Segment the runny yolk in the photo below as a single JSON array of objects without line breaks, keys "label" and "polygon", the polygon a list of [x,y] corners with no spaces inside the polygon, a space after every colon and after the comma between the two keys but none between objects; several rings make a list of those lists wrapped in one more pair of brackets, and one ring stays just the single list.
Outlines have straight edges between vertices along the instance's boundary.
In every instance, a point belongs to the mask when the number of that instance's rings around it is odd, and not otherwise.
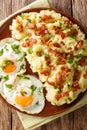
[{"label": "runny yolk", "polygon": [[16,70],[16,67],[13,61],[6,59],[5,59],[2,64],[3,70],[3,72],[8,73],[10,73]]},{"label": "runny yolk", "polygon": [[27,96],[20,96],[16,95],[15,100],[16,104],[17,104],[23,107],[27,107],[32,104],[33,100],[33,95]]}]

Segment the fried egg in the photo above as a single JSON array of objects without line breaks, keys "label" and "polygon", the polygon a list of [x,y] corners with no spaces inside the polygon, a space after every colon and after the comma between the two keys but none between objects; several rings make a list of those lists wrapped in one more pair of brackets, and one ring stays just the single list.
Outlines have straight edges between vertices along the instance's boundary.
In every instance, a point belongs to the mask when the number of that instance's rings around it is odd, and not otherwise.
[{"label": "fried egg", "polygon": [[15,76],[8,78],[11,79],[5,82],[3,80],[0,84],[1,88],[0,86],[1,95],[6,99],[8,103],[14,106],[20,110],[26,112],[30,114],[34,114],[38,113],[42,111],[45,105],[45,101],[43,93],[43,83],[42,85],[41,81],[34,77],[29,75],[18,75],[16,78]]},{"label": "fried egg", "polygon": [[0,43],[0,76],[3,76],[9,74],[20,74],[25,72],[25,64],[26,66],[24,55],[25,57],[25,53],[21,51],[20,45],[20,41],[19,43],[18,41],[11,38],[6,38],[8,39],[1,40]]}]

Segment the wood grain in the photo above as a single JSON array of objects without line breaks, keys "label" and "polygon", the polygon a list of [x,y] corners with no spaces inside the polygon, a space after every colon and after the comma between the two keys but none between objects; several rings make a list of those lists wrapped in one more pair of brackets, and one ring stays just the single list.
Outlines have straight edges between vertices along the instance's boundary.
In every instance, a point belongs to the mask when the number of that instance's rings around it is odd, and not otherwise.
[{"label": "wood grain", "polygon": [[[82,109],[76,110],[76,111],[66,115],[51,122],[36,129],[34,130],[87,130],[87,105],[81,108]],[[85,27],[87,27],[87,14],[86,16],[87,8],[87,0],[49,0],[53,6],[54,6],[58,9],[60,9],[73,15],[76,19],[80,20]],[[0,130],[24,130],[24,129],[15,111],[16,110],[11,110],[4,102],[0,101]],[[23,7],[28,4],[34,1],[35,0],[0,0],[0,20],[4,19],[6,17],[12,13]]]}]

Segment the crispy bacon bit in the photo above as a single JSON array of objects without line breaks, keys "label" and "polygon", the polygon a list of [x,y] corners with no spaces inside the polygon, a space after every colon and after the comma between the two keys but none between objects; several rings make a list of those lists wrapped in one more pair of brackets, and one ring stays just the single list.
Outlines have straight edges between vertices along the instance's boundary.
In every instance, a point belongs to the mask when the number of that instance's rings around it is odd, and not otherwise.
[{"label": "crispy bacon bit", "polygon": [[86,57],[83,56],[80,60],[79,62],[81,66],[84,66],[86,61]]},{"label": "crispy bacon bit", "polygon": [[17,28],[17,29],[19,32],[23,32],[23,26],[20,24]]},{"label": "crispy bacon bit", "polygon": [[84,42],[82,41],[84,40],[80,40],[75,47],[75,51],[76,50],[80,49],[83,45]]},{"label": "crispy bacon bit", "polygon": [[65,60],[61,57],[59,57],[58,60],[60,64],[66,64]]},{"label": "crispy bacon bit", "polygon": [[41,52],[39,51],[37,51],[36,54],[37,56],[41,56]]},{"label": "crispy bacon bit", "polygon": [[50,71],[48,70],[42,70],[41,73],[42,74],[45,76],[49,76],[50,75]]},{"label": "crispy bacon bit", "polygon": [[30,37],[32,36],[32,33],[29,32],[27,35]]},{"label": "crispy bacon bit", "polygon": [[48,52],[51,53],[55,52],[54,51],[52,48],[48,48]]},{"label": "crispy bacon bit", "polygon": [[73,77],[74,82],[75,81],[79,79],[80,72],[77,70],[76,69]]},{"label": "crispy bacon bit", "polygon": [[65,19],[64,24],[68,24],[72,26],[73,24],[70,20],[66,20]]},{"label": "crispy bacon bit", "polygon": [[41,21],[44,21],[49,20],[54,18],[50,15],[44,15],[44,17],[42,17]]},{"label": "crispy bacon bit", "polygon": [[59,48],[60,48],[60,45],[58,43],[54,43],[53,46]]},{"label": "crispy bacon bit", "polygon": [[63,77],[61,73],[58,73],[56,78],[58,86],[59,85],[61,85],[63,81]]},{"label": "crispy bacon bit", "polygon": [[61,32],[61,27],[56,26],[52,27],[54,28],[56,34],[59,34],[60,30]]},{"label": "crispy bacon bit", "polygon": [[60,35],[63,40],[66,36],[64,32],[60,31],[58,34]]},{"label": "crispy bacon bit", "polygon": [[41,32],[40,30],[39,30],[34,33],[38,36],[40,36]]},{"label": "crispy bacon bit", "polygon": [[72,85],[73,89],[73,92],[77,91],[79,88],[80,90],[80,86],[78,82],[76,81],[74,82],[73,83],[73,87]]},{"label": "crispy bacon bit", "polygon": [[58,101],[62,96],[61,93],[57,93],[55,96],[55,97]]},{"label": "crispy bacon bit", "polygon": [[30,46],[29,42],[26,42],[21,45],[24,47],[29,47]]},{"label": "crispy bacon bit", "polygon": [[36,28],[36,24],[34,23],[29,23],[28,28],[31,29],[35,29]]},{"label": "crispy bacon bit", "polygon": [[33,38],[32,37],[29,41],[30,44],[34,44],[37,43],[37,39]]},{"label": "crispy bacon bit", "polygon": [[66,49],[71,50],[73,49],[70,47]]},{"label": "crispy bacon bit", "polygon": [[61,55],[61,53],[56,50],[55,49],[54,54],[56,57],[62,56]]},{"label": "crispy bacon bit", "polygon": [[47,83],[53,86],[56,84],[52,81],[47,81]]},{"label": "crispy bacon bit", "polygon": [[64,45],[66,44],[62,41],[61,44]]},{"label": "crispy bacon bit", "polygon": [[51,70],[55,70],[55,66],[53,65],[49,65],[49,66]]},{"label": "crispy bacon bit", "polygon": [[50,57],[46,56],[45,55],[45,59],[48,66],[51,62],[51,61]]},{"label": "crispy bacon bit", "polygon": [[62,53],[62,57],[65,59],[67,59],[67,57],[66,53]]},{"label": "crispy bacon bit", "polygon": [[68,36],[69,35],[77,36],[78,32],[76,29],[70,29],[72,30],[68,32]]},{"label": "crispy bacon bit", "polygon": [[52,42],[52,40],[50,40],[46,42],[46,45],[49,46]]},{"label": "crispy bacon bit", "polygon": [[30,40],[22,44],[23,47],[28,47],[33,44],[37,43],[37,40],[33,38],[30,39]]},{"label": "crispy bacon bit", "polygon": [[87,70],[86,70],[83,76],[85,78],[87,78]]},{"label": "crispy bacon bit", "polygon": [[69,92],[65,91],[67,92],[62,92],[61,95],[63,97],[69,96]]}]

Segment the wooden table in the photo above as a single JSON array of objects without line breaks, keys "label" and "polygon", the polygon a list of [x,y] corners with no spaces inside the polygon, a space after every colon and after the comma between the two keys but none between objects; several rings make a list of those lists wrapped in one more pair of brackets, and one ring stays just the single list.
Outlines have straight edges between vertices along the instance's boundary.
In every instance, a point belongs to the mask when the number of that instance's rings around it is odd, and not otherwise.
[{"label": "wooden table", "polygon": [[[87,105],[83,106],[85,107],[80,108],[80,109],[73,112],[55,120],[51,122],[36,129],[34,130],[87,130]],[[50,0],[51,4],[55,6],[56,7],[54,8],[61,9],[66,12],[72,15],[77,19],[87,28],[87,0]],[[24,129],[17,115],[16,111],[10,108],[2,101],[0,101],[0,130],[24,130]],[[6,17],[12,13],[25,6],[35,0],[0,0],[0,20],[4,19]]]}]

